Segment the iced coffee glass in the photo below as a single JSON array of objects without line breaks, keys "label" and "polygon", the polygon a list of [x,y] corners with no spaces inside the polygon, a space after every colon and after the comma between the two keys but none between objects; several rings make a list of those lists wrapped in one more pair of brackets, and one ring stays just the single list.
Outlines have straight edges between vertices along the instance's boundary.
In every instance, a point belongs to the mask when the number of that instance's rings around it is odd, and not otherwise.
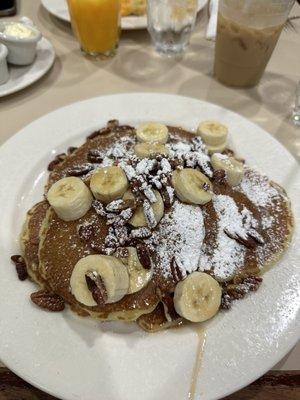
[{"label": "iced coffee glass", "polygon": [[217,79],[226,85],[238,87],[251,87],[256,85],[261,78],[274,49],[289,13],[294,3],[294,0],[220,0],[219,7],[217,33],[215,51],[214,73]]}]

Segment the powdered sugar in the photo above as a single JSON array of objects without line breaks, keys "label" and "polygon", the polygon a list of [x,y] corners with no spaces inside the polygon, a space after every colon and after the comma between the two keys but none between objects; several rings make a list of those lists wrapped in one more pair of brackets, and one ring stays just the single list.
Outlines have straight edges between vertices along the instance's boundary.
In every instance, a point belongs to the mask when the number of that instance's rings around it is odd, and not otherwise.
[{"label": "powdered sugar", "polygon": [[207,246],[206,244],[202,250],[200,262],[200,270],[213,270],[217,279],[222,280],[228,280],[234,275],[239,268],[243,266],[245,253],[245,247],[241,245],[234,240],[228,237],[224,231],[225,230],[233,231],[242,236],[246,236],[246,228],[245,223],[250,226],[252,218],[249,210],[244,209],[243,214],[240,213],[235,202],[231,197],[224,195],[218,195],[213,198],[213,204],[218,217],[218,229],[215,247],[211,255],[207,250]]},{"label": "powdered sugar", "polygon": [[277,190],[271,186],[269,181],[266,176],[256,174],[248,170],[248,174],[245,175],[239,187],[237,187],[237,190],[240,190],[257,206],[265,207],[273,204],[274,200],[278,199],[279,195]]},{"label": "powdered sugar", "polygon": [[[175,201],[172,211],[164,216],[160,223],[157,231],[153,232],[153,236],[145,242],[154,247],[155,251],[159,254],[162,275],[167,276],[171,274],[170,269],[171,260],[175,257],[176,262],[182,271],[187,272],[191,272],[197,269],[203,240],[205,234],[202,211],[200,207],[185,204]],[[152,244],[157,242],[157,244]]]}]

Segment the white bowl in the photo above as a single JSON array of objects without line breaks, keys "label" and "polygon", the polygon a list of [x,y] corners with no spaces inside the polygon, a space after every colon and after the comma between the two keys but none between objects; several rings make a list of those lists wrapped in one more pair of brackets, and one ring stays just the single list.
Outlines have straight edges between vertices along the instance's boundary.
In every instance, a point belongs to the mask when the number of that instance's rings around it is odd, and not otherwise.
[{"label": "white bowl", "polygon": [[9,74],[7,64],[7,59],[8,51],[6,46],[0,43],[0,85],[5,83],[7,82],[9,78]]},{"label": "white bowl", "polygon": [[[33,63],[36,53],[36,47],[38,42],[42,36],[40,32],[35,28],[30,20],[28,18],[18,21],[0,21],[0,43],[4,44],[7,47],[8,51],[7,61],[12,64],[19,65],[28,65]],[[24,38],[19,38],[15,36],[5,34],[4,31],[8,25],[17,24],[15,23],[24,25],[32,31],[33,36]]]}]

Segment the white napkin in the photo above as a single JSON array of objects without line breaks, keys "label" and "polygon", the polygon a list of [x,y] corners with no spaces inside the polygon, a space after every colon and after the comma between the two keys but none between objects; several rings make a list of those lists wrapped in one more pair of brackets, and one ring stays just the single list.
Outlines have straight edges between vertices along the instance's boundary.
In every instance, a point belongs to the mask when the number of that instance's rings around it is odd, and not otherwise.
[{"label": "white napkin", "polygon": [[209,9],[210,16],[207,28],[206,35],[206,39],[209,40],[215,40],[216,36],[217,26],[217,22],[218,8],[219,0],[210,0]]}]

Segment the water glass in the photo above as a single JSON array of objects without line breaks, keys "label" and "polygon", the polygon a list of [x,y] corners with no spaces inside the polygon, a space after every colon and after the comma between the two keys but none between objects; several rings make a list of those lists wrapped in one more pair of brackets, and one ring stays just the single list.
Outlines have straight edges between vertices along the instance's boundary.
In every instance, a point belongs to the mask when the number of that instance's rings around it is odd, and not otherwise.
[{"label": "water glass", "polygon": [[147,5],[148,30],[157,51],[161,54],[169,56],[179,55],[184,51],[189,43],[190,37],[195,25],[198,2],[197,0],[148,0]]}]

